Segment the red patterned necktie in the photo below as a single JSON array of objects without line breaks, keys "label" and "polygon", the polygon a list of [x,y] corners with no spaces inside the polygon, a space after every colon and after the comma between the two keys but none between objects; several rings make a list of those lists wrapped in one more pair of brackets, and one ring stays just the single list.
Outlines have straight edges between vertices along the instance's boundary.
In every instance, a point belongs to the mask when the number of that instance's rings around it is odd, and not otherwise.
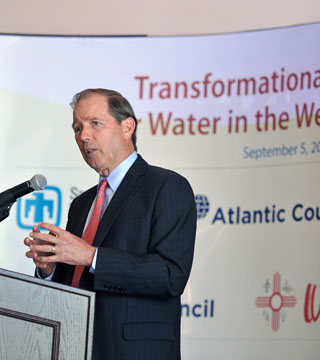
[{"label": "red patterned necktie", "polygon": [[[93,212],[90,221],[85,230],[81,238],[85,240],[90,244],[92,244],[97,230],[101,213],[102,206],[104,201],[105,194],[105,190],[107,185],[107,181],[102,179],[100,186]],[[71,285],[75,287],[79,287],[80,278],[84,270],[84,265],[76,265],[75,268]]]}]

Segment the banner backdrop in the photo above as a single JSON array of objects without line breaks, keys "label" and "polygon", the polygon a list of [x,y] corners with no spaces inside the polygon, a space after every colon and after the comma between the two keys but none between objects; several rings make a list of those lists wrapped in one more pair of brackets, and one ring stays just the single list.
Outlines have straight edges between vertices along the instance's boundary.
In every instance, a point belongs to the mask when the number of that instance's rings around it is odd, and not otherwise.
[{"label": "banner backdrop", "polygon": [[319,263],[320,195],[319,191],[320,159],[320,23],[304,26],[212,36],[138,38],[0,36],[0,165],[1,169],[0,192],[29,179],[36,173],[43,173],[48,179],[48,188],[19,199],[13,206],[9,217],[0,224],[0,267],[33,275],[34,266],[25,256],[23,241],[34,223],[44,220],[65,227],[68,208],[73,198],[98,181],[97,174],[84,163],[75,143],[71,127],[72,111],[68,105],[74,93],[89,87],[103,87],[118,90],[131,102],[138,118],[138,150],[149,163],[173,169],[187,177],[194,189],[198,212],[198,227],[193,270],[182,300],[182,359],[187,360],[201,359],[278,360],[319,360],[320,346],[320,268]]}]

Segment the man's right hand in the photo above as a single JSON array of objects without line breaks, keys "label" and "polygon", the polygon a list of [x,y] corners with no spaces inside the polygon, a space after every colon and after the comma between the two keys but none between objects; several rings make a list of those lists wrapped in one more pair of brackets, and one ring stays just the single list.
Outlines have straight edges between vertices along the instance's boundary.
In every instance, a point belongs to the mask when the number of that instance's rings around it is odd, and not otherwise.
[{"label": "man's right hand", "polygon": [[[40,255],[42,259],[52,255],[45,252],[41,252],[28,249],[30,250],[26,252],[26,257],[31,258],[32,258],[36,266],[40,269],[42,277],[44,278],[48,277],[52,273],[55,268],[56,263],[41,261],[39,261],[39,259]],[[24,240],[24,244],[30,248],[30,245],[46,245],[46,244],[50,245],[52,244],[43,240],[35,239],[34,240],[29,238],[30,237],[26,237]],[[40,233],[40,229],[37,225],[33,225],[33,232],[37,232]]]}]

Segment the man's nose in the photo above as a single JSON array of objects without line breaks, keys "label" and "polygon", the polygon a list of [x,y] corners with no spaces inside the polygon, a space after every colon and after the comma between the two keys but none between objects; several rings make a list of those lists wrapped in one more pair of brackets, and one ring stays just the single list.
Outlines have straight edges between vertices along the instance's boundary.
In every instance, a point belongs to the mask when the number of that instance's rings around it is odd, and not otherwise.
[{"label": "man's nose", "polygon": [[81,131],[79,135],[80,140],[85,141],[90,140],[91,138],[91,131],[90,127],[86,126],[84,126],[81,130]]}]

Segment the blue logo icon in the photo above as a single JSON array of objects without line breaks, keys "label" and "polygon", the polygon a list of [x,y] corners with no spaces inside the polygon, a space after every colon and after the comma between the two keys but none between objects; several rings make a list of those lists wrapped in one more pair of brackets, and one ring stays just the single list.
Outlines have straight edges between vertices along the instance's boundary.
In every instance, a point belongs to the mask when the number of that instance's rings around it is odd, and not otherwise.
[{"label": "blue logo icon", "polygon": [[197,218],[200,219],[205,218],[209,210],[210,206],[210,204],[208,198],[204,195],[200,194],[195,196],[195,199],[197,211]]},{"label": "blue logo icon", "polygon": [[61,218],[62,199],[62,195],[60,189],[54,186],[47,186],[44,191],[38,192],[34,192],[28,196],[23,197],[18,199],[17,206],[17,223],[20,228],[27,229],[32,229],[33,225],[34,225],[40,222],[47,222],[59,226]]}]

